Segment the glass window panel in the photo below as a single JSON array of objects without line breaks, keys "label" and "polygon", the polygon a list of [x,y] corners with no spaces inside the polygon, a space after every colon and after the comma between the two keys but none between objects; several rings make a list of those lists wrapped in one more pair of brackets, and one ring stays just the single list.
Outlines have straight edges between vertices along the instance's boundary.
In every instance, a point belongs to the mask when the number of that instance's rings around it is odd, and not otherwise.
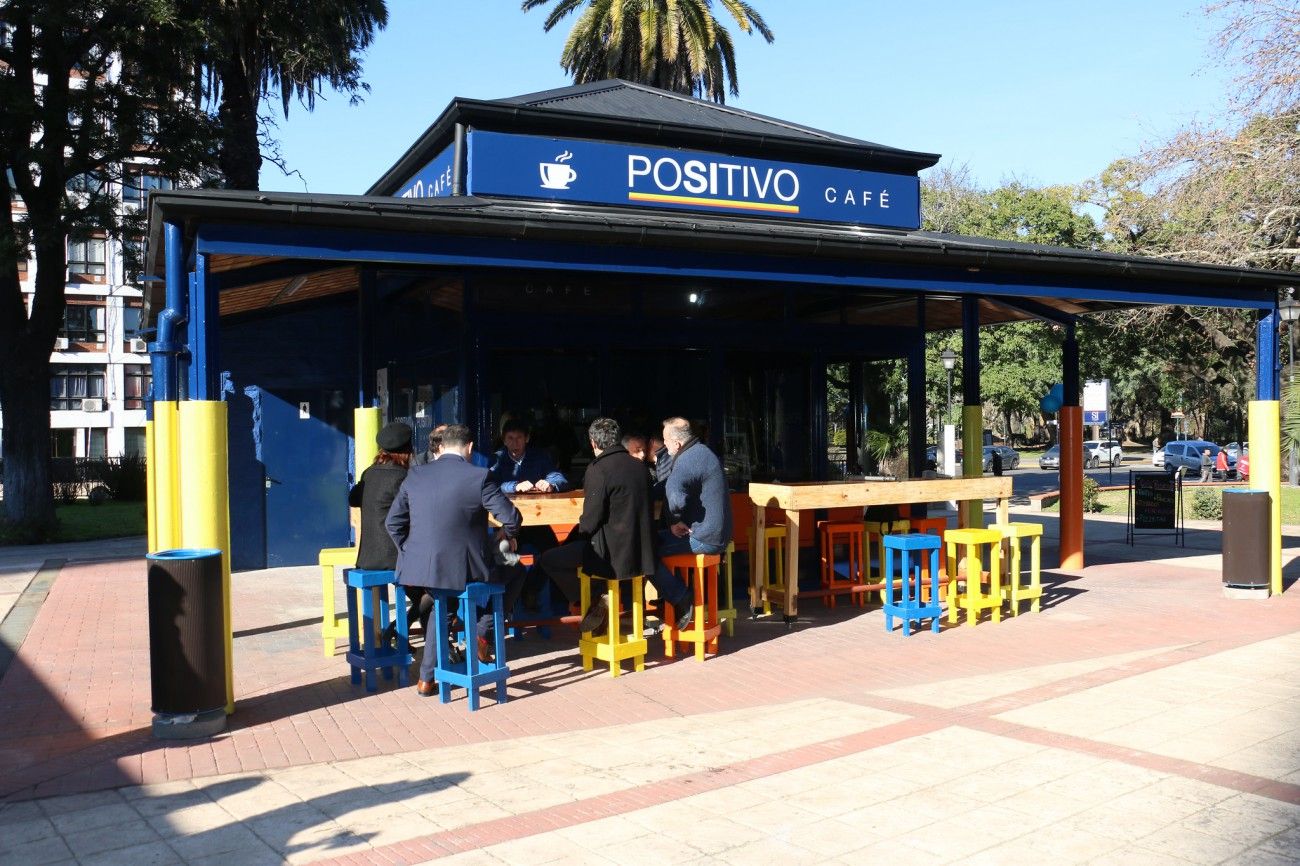
[{"label": "glass window panel", "polygon": [[131,457],[141,458],[145,456],[145,432],[144,428],[124,428],[124,456]]},{"label": "glass window panel", "polygon": [[107,433],[106,429],[100,428],[90,428],[88,431],[88,439],[87,456],[93,458],[103,458],[107,456]]}]

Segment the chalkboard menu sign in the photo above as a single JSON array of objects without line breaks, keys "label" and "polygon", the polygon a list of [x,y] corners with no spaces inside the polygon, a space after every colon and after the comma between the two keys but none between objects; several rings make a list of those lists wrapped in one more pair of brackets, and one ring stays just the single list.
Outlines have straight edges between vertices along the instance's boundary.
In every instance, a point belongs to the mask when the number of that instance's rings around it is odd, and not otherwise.
[{"label": "chalkboard menu sign", "polygon": [[1132,475],[1133,493],[1133,526],[1137,529],[1176,529],[1176,518],[1177,480],[1174,474],[1162,472],[1136,473]]}]

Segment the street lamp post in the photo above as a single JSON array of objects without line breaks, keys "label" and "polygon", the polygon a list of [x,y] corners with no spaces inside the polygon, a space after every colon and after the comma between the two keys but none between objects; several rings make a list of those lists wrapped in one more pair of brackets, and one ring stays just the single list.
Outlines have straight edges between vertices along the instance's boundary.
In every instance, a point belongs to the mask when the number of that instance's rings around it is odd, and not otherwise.
[{"label": "street lamp post", "polygon": [[946,348],[940,356],[943,366],[947,373],[947,398],[944,415],[945,421],[943,432],[944,470],[945,475],[952,476],[956,474],[955,455],[955,435],[954,426],[949,422],[951,410],[951,396],[953,371],[959,356],[950,348]]},{"label": "street lamp post", "polygon": [[951,409],[951,394],[953,377],[953,373],[958,356],[951,348],[946,348],[941,355],[941,361],[943,366],[947,373],[947,400],[945,406],[945,416],[947,416]]},{"label": "street lamp post", "polygon": [[[1294,298],[1294,288],[1289,287],[1285,289],[1286,295],[1279,303],[1278,307],[1280,319],[1288,324],[1288,380],[1290,401],[1295,402],[1294,333],[1296,322],[1300,317],[1300,302]],[[1291,486],[1297,486],[1297,453],[1293,439],[1288,450],[1288,475]]]}]

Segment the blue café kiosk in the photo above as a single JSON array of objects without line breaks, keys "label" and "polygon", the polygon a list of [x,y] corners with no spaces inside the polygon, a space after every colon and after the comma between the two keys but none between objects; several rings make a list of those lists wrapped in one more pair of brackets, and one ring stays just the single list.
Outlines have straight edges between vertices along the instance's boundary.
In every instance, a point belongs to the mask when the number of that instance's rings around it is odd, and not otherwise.
[{"label": "blue caf\u00e9 kiosk", "polygon": [[[573,479],[581,478],[586,425],[596,415],[612,415],[632,430],[653,431],[667,415],[685,415],[704,425],[737,490],[752,480],[824,480],[863,470],[865,432],[895,411],[882,386],[887,369],[906,369],[910,472],[920,475],[926,443],[924,334],[962,328],[965,418],[978,421],[980,325],[1028,319],[1049,322],[1061,332],[1065,410],[1079,411],[1076,317],[1122,306],[1171,302],[1258,310],[1260,358],[1276,358],[1276,298],[1287,275],[921,232],[919,172],[937,163],[938,155],[887,147],[618,80],[496,100],[456,99],[365,195],[323,195],[228,191],[165,191],[150,195],[149,257],[157,275],[149,302],[158,326],[153,398],[227,401],[232,564],[235,570],[315,562],[318,550],[348,544],[353,408],[379,405],[383,420],[405,420],[416,429],[417,448],[434,424],[467,422],[486,450],[506,415],[525,419]],[[847,434],[843,463],[828,458],[828,415],[834,405]],[[1265,362],[1258,373],[1258,399],[1276,400],[1277,364]]]}]

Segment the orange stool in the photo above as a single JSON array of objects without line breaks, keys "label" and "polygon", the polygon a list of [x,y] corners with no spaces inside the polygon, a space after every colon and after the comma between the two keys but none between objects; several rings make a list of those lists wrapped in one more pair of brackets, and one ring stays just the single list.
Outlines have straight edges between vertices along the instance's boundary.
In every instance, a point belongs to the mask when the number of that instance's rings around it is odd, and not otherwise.
[{"label": "orange stool", "polygon": [[681,554],[663,557],[665,567],[684,580],[693,598],[695,617],[691,627],[680,631],[674,626],[677,618],[672,605],[665,600],[663,631],[666,657],[673,658],[677,642],[694,643],[696,660],[704,661],[706,648],[715,655],[718,651],[718,639],[721,629],[718,616],[718,573],[722,559],[720,554]]},{"label": "orange stool", "polygon": [[[860,521],[846,522],[833,522],[827,521],[820,524],[821,572],[821,585],[824,591],[823,602],[826,606],[835,607],[837,593],[846,592],[850,594],[854,603],[859,606],[863,606],[865,593],[863,550],[864,527]],[[835,557],[835,545],[844,545],[846,549],[846,559],[843,569],[837,568]]]},{"label": "orange stool", "polygon": [[[865,521],[863,525],[866,531],[865,570],[868,582],[876,582],[870,579],[879,576],[881,602],[885,604],[885,595],[883,584],[885,579],[883,536],[891,534],[906,534],[910,528],[910,521],[906,519],[895,519],[878,521]],[[873,549],[876,553],[875,560],[877,567],[874,573],[871,566]]]},{"label": "orange stool", "polygon": [[[948,616],[950,624],[957,621],[959,607],[967,610],[967,624],[973,626],[977,624],[981,611],[989,609],[993,623],[1000,622],[1003,599],[1001,585],[1001,547],[1003,536],[1002,531],[991,529],[964,528],[947,531],[946,538],[949,583],[947,588]],[[983,591],[983,560],[982,547],[988,550],[990,592]],[[959,575],[960,560],[957,548],[964,547],[966,552],[965,575]],[[959,593],[958,581],[964,581],[965,589]]]},{"label": "orange stool", "polygon": [[[943,517],[926,518],[910,518],[910,531],[925,534],[934,534],[938,536],[941,544],[940,551],[940,563],[941,575],[947,574],[946,559],[944,545],[945,535],[948,530],[948,519]],[[922,577],[928,580],[929,574],[929,560],[922,556]],[[928,601],[930,590],[928,582],[923,585],[923,599]]]}]

